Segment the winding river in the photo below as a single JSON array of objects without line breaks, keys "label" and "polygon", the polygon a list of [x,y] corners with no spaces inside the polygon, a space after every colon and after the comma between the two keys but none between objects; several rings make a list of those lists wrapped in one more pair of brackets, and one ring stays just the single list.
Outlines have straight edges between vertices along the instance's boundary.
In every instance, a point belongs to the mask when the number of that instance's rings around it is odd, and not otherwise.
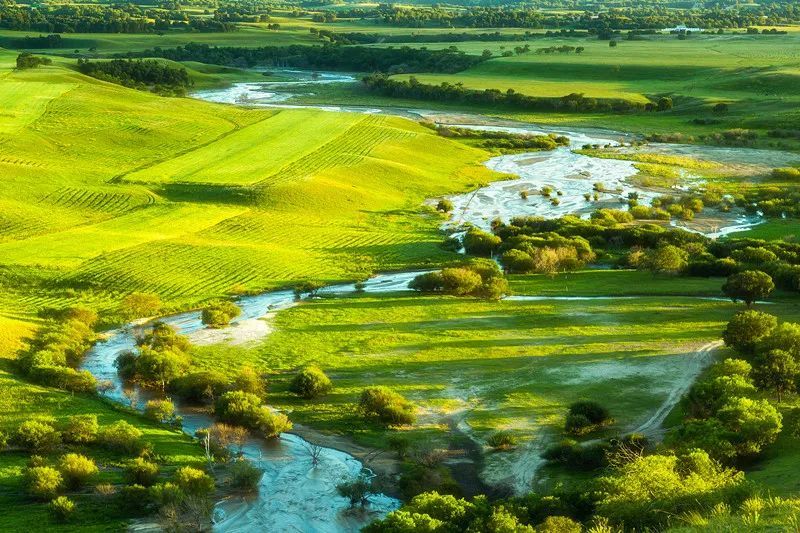
[{"label": "winding river", "polygon": [[[467,222],[486,228],[492,219],[524,215],[556,217],[568,214],[586,215],[591,208],[583,197],[597,181],[604,184],[604,202],[617,205],[633,191],[645,202],[656,193],[633,185],[627,180],[638,172],[632,162],[583,156],[571,151],[586,144],[615,145],[631,140],[625,134],[598,130],[575,131],[465,114],[452,114],[425,110],[355,106],[296,106],[285,103],[295,91],[321,83],[353,82],[354,78],[346,75],[322,73],[315,75],[282,70],[283,75],[293,75],[298,79],[288,82],[241,83],[224,90],[197,92],[194,97],[216,102],[286,108],[311,107],[329,111],[388,114],[471,128],[534,133],[556,133],[570,138],[570,145],[553,151],[499,156],[485,163],[489,168],[518,176],[516,180],[495,182],[476,191],[450,197],[456,208],[451,228]],[[356,458],[334,448],[323,448],[318,466],[312,465],[309,443],[292,433],[271,441],[250,439],[242,452],[265,472],[258,496],[250,499],[232,497],[218,503],[215,512],[215,530],[230,532],[259,530],[289,532],[347,533],[357,531],[367,523],[398,507],[400,501],[382,494],[372,496],[367,510],[356,513],[347,510],[347,501],[336,493],[335,487],[341,480],[358,474],[363,466]],[[198,345],[229,341],[230,329],[248,330],[258,337],[267,333],[264,317],[297,304],[293,291],[281,290],[238,299],[242,313],[228,330],[208,330],[201,323],[199,310],[161,318]],[[131,324],[111,332],[87,354],[82,367],[113,386],[104,394],[121,403],[130,404],[116,370],[115,361],[120,352],[135,349],[135,334],[140,325]],[[795,159],[793,154],[756,150],[732,150],[698,146],[658,145],[657,151],[736,163],[781,165]],[[361,290],[370,293],[404,290],[419,271],[379,275],[369,280]],[[179,406],[186,434],[213,424],[211,416]],[[759,220],[740,217],[708,233],[713,237],[748,228]],[[562,192],[558,206],[535,192],[545,185]],[[323,293],[351,293],[357,290],[351,283],[324,288]],[[525,201],[519,196],[522,190],[534,192]]]}]

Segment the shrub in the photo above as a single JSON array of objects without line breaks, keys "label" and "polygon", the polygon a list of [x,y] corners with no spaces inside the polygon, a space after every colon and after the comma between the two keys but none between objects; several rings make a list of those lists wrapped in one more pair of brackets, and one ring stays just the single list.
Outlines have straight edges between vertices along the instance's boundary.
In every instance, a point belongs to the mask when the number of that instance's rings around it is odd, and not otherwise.
[{"label": "shrub", "polygon": [[157,399],[153,400],[150,400],[145,404],[144,415],[151,420],[161,423],[165,423],[172,422],[175,418],[175,407],[172,401],[165,399]]},{"label": "shrub", "polygon": [[529,254],[521,250],[515,249],[511,249],[504,253],[501,258],[501,262],[506,271],[510,273],[528,273],[533,271],[535,266],[534,261]]},{"label": "shrub", "polygon": [[201,314],[202,323],[213,328],[217,328],[226,326],[235,318],[241,314],[241,309],[231,301],[224,300],[215,303],[203,310]]},{"label": "shrub", "polygon": [[97,383],[96,378],[89,372],[85,370],[77,370],[69,367],[61,366],[43,366],[35,366],[30,369],[30,376],[32,380],[44,385],[63,389],[68,391],[80,393],[91,393],[96,391]]},{"label": "shrub", "polygon": [[121,312],[124,318],[131,319],[142,317],[153,316],[158,314],[162,307],[161,299],[157,294],[148,293],[134,292],[124,298],[121,304]]},{"label": "shrub", "polygon": [[157,479],[159,472],[159,466],[155,463],[150,462],[142,458],[135,458],[125,466],[125,470],[126,478],[129,483],[148,487],[154,484]]},{"label": "shrub", "polygon": [[448,213],[452,211],[454,207],[453,202],[448,199],[440,199],[437,204],[436,209],[441,212]]},{"label": "shrub", "polygon": [[755,400],[747,398],[731,398],[717,413],[717,417],[728,430],[734,433],[736,437],[733,443],[739,455],[750,456],[760,453],[765,446],[775,441],[782,428],[782,415],[766,400]]},{"label": "shrub", "polygon": [[398,393],[393,391],[386,387],[371,387],[363,391],[360,398],[359,407],[366,416],[372,417],[386,424],[392,425],[407,424],[413,424],[416,418],[414,405]]},{"label": "shrub", "polygon": [[179,503],[185,497],[179,486],[171,482],[165,482],[150,487],[149,492],[149,497],[157,506],[162,507]]},{"label": "shrub", "polygon": [[149,512],[152,501],[151,495],[148,489],[140,485],[125,485],[116,495],[116,499],[119,510],[126,514],[138,516],[143,515]]},{"label": "shrub", "polygon": [[183,400],[193,402],[212,401],[227,389],[229,382],[228,378],[220,372],[214,371],[203,371],[193,373],[179,377],[172,381],[170,385],[170,390]]},{"label": "shrub", "polygon": [[18,428],[13,439],[13,443],[29,451],[42,452],[46,452],[55,449],[61,442],[61,434],[50,424],[46,422],[38,420],[30,420],[22,423]]},{"label": "shrub", "polygon": [[232,387],[234,390],[238,390],[254,394],[260,397],[264,397],[266,393],[266,388],[264,378],[254,369],[248,366],[244,366],[239,371],[233,383]]},{"label": "shrub", "polygon": [[246,491],[257,491],[260,481],[264,474],[264,471],[254,466],[251,461],[244,459],[239,459],[232,464],[230,468],[231,484],[235,489]]},{"label": "shrub", "polygon": [[498,431],[489,436],[486,443],[491,447],[497,449],[507,449],[517,445],[518,440],[510,431]]},{"label": "shrub", "polygon": [[142,431],[125,421],[118,421],[101,429],[98,434],[98,441],[104,446],[109,449],[132,455],[139,455],[145,450],[146,446],[142,438]]},{"label": "shrub", "polygon": [[262,414],[259,421],[258,427],[264,434],[265,438],[275,438],[279,437],[281,433],[288,431],[292,429],[292,424],[285,414],[271,411],[267,409]]},{"label": "shrub", "polygon": [[62,476],[56,469],[46,466],[37,466],[29,468],[25,471],[24,480],[26,489],[29,494],[39,499],[47,500],[54,498],[63,485],[63,480]]},{"label": "shrub", "polygon": [[495,235],[473,228],[466,233],[463,239],[463,244],[466,251],[471,255],[486,256],[490,256],[495,252],[502,242],[501,238]]},{"label": "shrub", "polygon": [[89,479],[98,473],[98,469],[94,461],[82,455],[71,453],[63,456],[59,463],[59,468],[68,489],[78,489],[87,483]]},{"label": "shrub", "polygon": [[349,500],[350,507],[354,507],[357,505],[364,506],[368,502],[368,498],[372,491],[370,478],[363,472],[351,480],[340,483],[336,487],[338,493]]},{"label": "shrub", "polygon": [[315,366],[307,366],[300,371],[291,382],[290,387],[290,391],[304,398],[309,399],[317,398],[326,394],[332,389],[332,382],[322,370]]},{"label": "shrub", "polygon": [[588,401],[579,401],[570,405],[565,424],[565,431],[572,434],[581,435],[588,433],[608,424],[612,422],[610,415],[606,409],[596,402]]},{"label": "shrub", "polygon": [[94,442],[97,438],[99,427],[98,421],[96,415],[76,415],[68,417],[62,431],[62,437],[65,443],[86,444]]},{"label": "shrub", "polygon": [[51,501],[48,507],[49,512],[55,521],[63,523],[68,522],[73,516],[75,509],[75,503],[65,496],[59,496]]},{"label": "shrub", "polygon": [[201,470],[191,467],[186,466],[178,469],[175,473],[173,478],[176,485],[185,493],[189,495],[195,495],[202,496],[210,494],[214,489],[214,479]]},{"label": "shrub", "polygon": [[560,516],[548,516],[536,529],[537,533],[581,533],[583,529],[582,525],[568,517]]},{"label": "shrub", "polygon": [[0,432],[0,451],[4,450],[8,445],[9,441],[7,434],[1,431]]}]

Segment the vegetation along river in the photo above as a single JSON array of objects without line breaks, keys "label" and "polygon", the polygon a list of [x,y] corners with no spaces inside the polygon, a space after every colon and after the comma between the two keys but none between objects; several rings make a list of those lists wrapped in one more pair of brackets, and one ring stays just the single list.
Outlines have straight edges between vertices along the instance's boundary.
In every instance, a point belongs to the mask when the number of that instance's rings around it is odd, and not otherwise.
[{"label": "vegetation along river", "polygon": [[[490,169],[518,176],[515,180],[494,182],[475,191],[450,197],[455,207],[453,217],[444,229],[456,230],[466,222],[487,229],[492,219],[526,215],[557,217],[568,214],[588,215],[584,194],[599,182],[606,192],[606,201],[618,203],[632,193],[638,194],[640,201],[647,202],[658,193],[631,183],[630,178],[638,172],[632,161],[586,156],[573,151],[585,145],[620,146],[630,142],[631,136],[611,131],[567,130],[474,115],[418,110],[348,106],[295,106],[284,103],[298,87],[307,87],[315,83],[353,82],[353,77],[323,74],[312,76],[298,74],[298,81],[236,84],[228,89],[198,92],[193,96],[206,100],[233,104],[278,107],[315,107],[322,110],[363,113],[382,113],[468,128],[538,134],[556,133],[569,138],[570,144],[551,151],[497,156],[485,162]],[[398,507],[399,501],[383,494],[373,495],[368,510],[358,514],[347,512],[348,501],[336,493],[336,485],[344,479],[358,474],[362,468],[361,462],[345,452],[331,448],[323,448],[317,465],[313,465],[308,442],[294,434],[285,434],[273,441],[250,439],[242,452],[265,472],[258,496],[251,499],[228,499],[218,503],[215,515],[215,529],[219,531],[243,531],[258,527],[266,531],[288,531],[344,533],[358,530],[366,524]],[[119,403],[130,404],[115,366],[117,356],[123,351],[136,349],[136,333],[141,324],[131,324],[112,332],[89,352],[82,366],[98,379],[113,384],[104,394]],[[653,149],[661,153],[724,161],[734,164],[779,164],[794,158],[791,154],[761,150],[662,144]],[[243,297],[237,301],[243,312],[230,327],[246,329],[254,339],[269,333],[261,318],[297,303],[292,290],[281,290]],[[159,318],[198,344],[225,342],[229,337],[224,330],[207,330],[201,321],[200,311]],[[376,275],[361,290],[374,293],[404,290],[419,271]],[[744,229],[759,222],[758,217],[732,216],[705,233],[712,237]],[[184,431],[190,435],[213,423],[212,416],[180,407]],[[537,450],[532,450],[520,478],[520,489],[530,482],[539,464]],[[537,190],[546,186],[562,193],[557,205],[539,194],[522,201],[520,191]],[[357,290],[351,283],[324,288],[323,293],[347,293]],[[666,403],[653,418],[660,424],[659,414],[668,411]],[[678,401],[680,390],[667,401]],[[699,372],[703,367],[697,364],[693,372]],[[694,374],[685,381],[691,384]]]}]

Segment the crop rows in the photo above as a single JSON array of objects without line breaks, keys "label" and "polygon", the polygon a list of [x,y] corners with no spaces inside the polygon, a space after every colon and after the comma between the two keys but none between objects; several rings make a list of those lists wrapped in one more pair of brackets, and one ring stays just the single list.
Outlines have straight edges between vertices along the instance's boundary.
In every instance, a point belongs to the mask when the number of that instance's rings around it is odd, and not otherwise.
[{"label": "crop rows", "polygon": [[351,127],[341,135],[325,144],[313,152],[298,160],[291,163],[273,175],[255,185],[262,188],[271,187],[279,184],[302,179],[329,168],[340,166],[352,166],[358,163],[376,147],[387,140],[411,137],[416,134],[385,126],[386,118],[377,116],[369,116]]},{"label": "crop rows", "polygon": [[139,205],[154,203],[153,195],[136,196],[132,194],[121,192],[108,192],[72,187],[63,187],[44,198],[42,201],[65,207],[79,209],[86,209],[108,213],[116,213],[123,212]]}]

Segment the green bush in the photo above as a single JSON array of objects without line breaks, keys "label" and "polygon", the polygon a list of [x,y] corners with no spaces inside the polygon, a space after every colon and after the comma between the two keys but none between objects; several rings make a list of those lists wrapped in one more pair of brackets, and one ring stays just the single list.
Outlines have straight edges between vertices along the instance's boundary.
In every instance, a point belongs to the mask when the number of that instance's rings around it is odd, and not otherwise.
[{"label": "green bush", "polygon": [[263,376],[253,368],[248,366],[244,366],[239,371],[236,376],[232,385],[232,390],[238,390],[253,394],[262,398],[266,395],[266,389],[265,380]]},{"label": "green bush", "polygon": [[174,483],[170,482],[165,482],[150,487],[149,492],[149,497],[157,506],[162,508],[166,506],[178,504],[183,499],[184,495],[180,487]]},{"label": "green bush", "polygon": [[201,470],[191,467],[186,466],[178,469],[174,474],[173,481],[185,494],[192,495],[202,496],[210,494],[214,489],[214,480],[207,474]]},{"label": "green bush", "polygon": [[141,516],[150,512],[151,505],[153,501],[150,491],[145,487],[136,484],[123,486],[116,496],[116,501],[117,507],[121,513],[131,516]]},{"label": "green bush", "polygon": [[46,466],[36,466],[26,470],[24,476],[24,480],[26,491],[32,496],[39,499],[46,500],[54,498],[63,485],[63,480],[62,476],[56,469]]},{"label": "green bush", "polygon": [[300,371],[291,382],[290,387],[290,391],[304,398],[309,399],[317,398],[326,394],[331,390],[333,386],[331,381],[325,373],[319,368],[315,366],[307,366]]},{"label": "green bush", "polygon": [[51,451],[61,444],[61,434],[50,424],[46,422],[38,420],[29,420],[20,424],[13,438],[13,443],[22,448],[30,451],[39,452],[46,452]]},{"label": "green bush", "polygon": [[94,442],[97,438],[99,427],[98,421],[96,415],[75,415],[68,418],[62,430],[62,437],[64,442],[74,444],[86,444]]},{"label": "green bush", "polygon": [[517,437],[512,433],[508,431],[498,431],[489,436],[486,443],[491,447],[497,449],[507,449],[516,445],[518,441]]},{"label": "green bush", "polygon": [[452,211],[454,207],[453,202],[448,199],[440,199],[437,204],[436,209],[441,212],[448,213]]},{"label": "green bush", "polygon": [[135,458],[125,466],[125,470],[126,478],[129,483],[146,487],[153,485],[157,480],[159,472],[159,467],[156,463],[150,462],[142,458]]},{"label": "green bush", "polygon": [[65,496],[59,496],[51,501],[48,507],[49,512],[55,521],[62,523],[68,522],[73,516],[75,509],[75,503]]},{"label": "green bush", "polygon": [[239,490],[252,492],[258,490],[259,483],[265,472],[252,464],[252,462],[246,459],[239,459],[230,466],[231,486]]},{"label": "green bush", "polygon": [[78,489],[84,485],[94,476],[98,473],[98,469],[94,461],[82,455],[72,453],[64,455],[60,460],[59,468],[68,489]]},{"label": "green bush", "polygon": [[89,372],[85,370],[76,370],[72,368],[63,366],[35,366],[30,369],[30,376],[32,380],[44,385],[63,389],[68,391],[80,393],[91,393],[96,391],[97,383],[96,378]]},{"label": "green bush", "polygon": [[777,326],[777,318],[772,315],[758,311],[751,310],[747,310],[736,313],[728,323],[722,335],[726,345],[744,354],[751,354],[754,352],[757,342],[771,333]]},{"label": "green bush", "polygon": [[202,323],[210,327],[215,328],[223,327],[229,325],[231,320],[237,317],[241,314],[241,309],[231,301],[223,300],[212,304],[201,312]]},{"label": "green bush", "polygon": [[366,416],[374,418],[388,425],[413,424],[416,421],[415,406],[400,394],[391,390],[386,387],[371,387],[363,391],[360,397],[359,406],[361,410]]},{"label": "green bush", "polygon": [[588,401],[579,401],[570,405],[568,414],[565,423],[565,431],[570,434],[581,435],[591,432],[612,422],[610,415],[605,408],[596,402]]},{"label": "green bush", "polygon": [[156,399],[147,401],[144,411],[144,415],[151,420],[161,423],[169,423],[175,421],[175,407],[172,401],[168,399]]},{"label": "green bush", "polygon": [[281,433],[288,431],[292,429],[292,423],[285,414],[267,410],[260,416],[258,427],[263,433],[266,438],[275,438],[279,437]]},{"label": "green bush", "polygon": [[101,429],[98,434],[98,442],[107,448],[113,451],[120,451],[127,454],[134,455],[139,455],[146,449],[146,445],[142,438],[142,431],[125,421],[118,421]]},{"label": "green bush", "polygon": [[223,373],[215,371],[201,371],[178,377],[170,383],[170,391],[174,392],[179,398],[191,402],[197,402],[212,401],[217,397],[225,392],[229,384],[229,379]]}]

